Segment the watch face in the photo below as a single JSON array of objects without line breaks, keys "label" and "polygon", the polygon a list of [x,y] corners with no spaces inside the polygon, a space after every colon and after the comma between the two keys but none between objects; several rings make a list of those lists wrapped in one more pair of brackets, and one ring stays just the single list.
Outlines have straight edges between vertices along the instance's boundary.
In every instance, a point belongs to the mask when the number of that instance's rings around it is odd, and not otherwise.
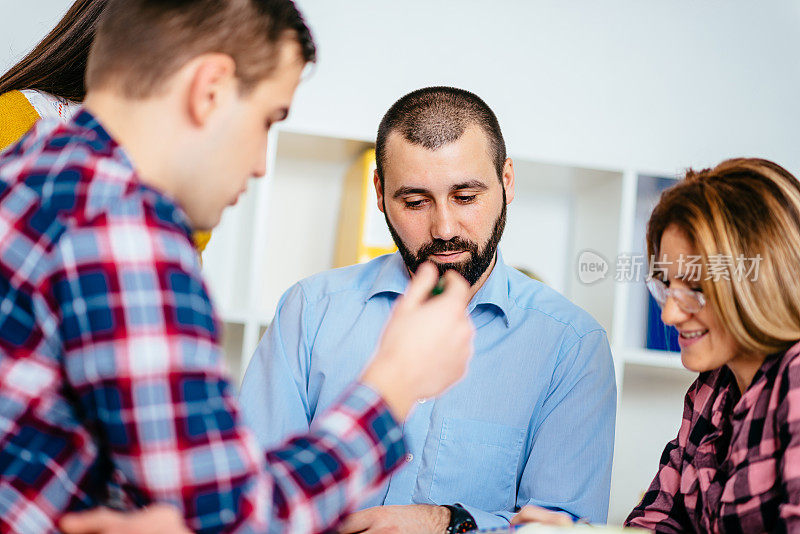
[{"label": "watch face", "polygon": [[477,530],[477,526],[473,518],[469,512],[457,503],[456,505],[449,505],[445,506],[450,510],[451,515],[450,519],[450,523],[447,529],[447,534],[457,534]]}]

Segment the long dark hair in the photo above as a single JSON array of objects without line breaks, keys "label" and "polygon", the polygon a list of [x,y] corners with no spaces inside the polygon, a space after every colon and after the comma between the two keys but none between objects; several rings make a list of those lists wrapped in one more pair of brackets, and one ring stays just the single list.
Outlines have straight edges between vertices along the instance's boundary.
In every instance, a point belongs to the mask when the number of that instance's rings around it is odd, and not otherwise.
[{"label": "long dark hair", "polygon": [[33,50],[8,71],[0,77],[0,94],[13,90],[38,89],[72,101],[82,102],[86,93],[84,78],[88,56],[95,33],[98,20],[108,0],[77,0],[53,29]]}]

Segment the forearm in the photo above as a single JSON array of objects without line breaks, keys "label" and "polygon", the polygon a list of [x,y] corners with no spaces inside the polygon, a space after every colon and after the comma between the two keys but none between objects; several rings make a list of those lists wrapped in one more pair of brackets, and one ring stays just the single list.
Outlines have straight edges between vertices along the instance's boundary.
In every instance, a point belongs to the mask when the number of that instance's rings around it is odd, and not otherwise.
[{"label": "forearm", "polygon": [[667,534],[680,534],[687,531],[687,527],[681,524],[674,519],[667,513],[651,510],[647,510],[636,516],[636,510],[630,515],[624,524],[625,527],[645,529],[649,531]]},{"label": "forearm", "polygon": [[321,531],[332,526],[338,518],[354,509],[363,497],[381,485],[401,463],[406,450],[403,442],[401,429],[381,398],[368,387],[358,384],[345,393],[336,405],[316,419],[308,435],[296,437],[280,448],[267,453],[267,468],[272,476],[275,489],[273,500],[273,520],[280,523],[282,532]]},{"label": "forearm", "polygon": [[[378,394],[361,384],[349,390],[332,410],[320,416],[310,432],[265,455],[239,417],[237,402],[229,395],[230,387],[221,374],[173,370],[158,379],[154,373],[78,385],[77,390],[88,414],[102,430],[100,439],[107,439],[111,459],[135,492],[150,501],[171,502],[181,507],[188,526],[195,531],[233,531],[245,525],[255,531],[323,530],[357,505],[360,498],[387,478],[405,454],[401,430]],[[95,357],[72,355],[81,360]],[[118,352],[130,352],[119,346]]]},{"label": "forearm", "polygon": [[[679,486],[669,482],[663,485],[662,481],[673,481],[678,480],[675,468],[669,464],[664,464],[659,470],[650,487],[643,497],[642,501],[635,507],[626,520],[624,525],[630,527],[636,527],[658,532],[675,533],[691,530],[683,503],[682,496],[679,491]],[[669,442],[663,456],[667,458],[676,454],[676,446],[675,442]]]}]

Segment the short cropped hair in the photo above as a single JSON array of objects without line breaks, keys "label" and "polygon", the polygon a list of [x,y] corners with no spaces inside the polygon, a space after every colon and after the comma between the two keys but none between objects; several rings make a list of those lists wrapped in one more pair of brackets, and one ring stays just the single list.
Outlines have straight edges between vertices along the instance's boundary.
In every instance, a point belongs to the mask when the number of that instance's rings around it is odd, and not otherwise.
[{"label": "short cropped hair", "polygon": [[110,0],[101,17],[87,66],[86,83],[89,90],[112,85],[130,98],[145,98],[159,91],[167,79],[194,57],[207,53],[224,53],[234,58],[241,91],[245,93],[272,74],[277,62],[279,44],[287,39],[296,41],[300,45],[302,60],[307,63],[316,61],[316,48],[310,32],[301,14],[291,0]]},{"label": "short cropped hair", "polygon": [[408,142],[433,150],[458,140],[469,126],[478,126],[484,131],[489,142],[489,149],[498,177],[501,182],[506,158],[506,148],[502,133],[496,116],[486,103],[476,95],[466,90],[450,87],[429,87],[413,91],[396,101],[385,114],[379,125],[376,142],[376,161],[377,173],[383,187],[385,181],[383,172],[386,155],[386,143],[389,135],[396,131]]}]

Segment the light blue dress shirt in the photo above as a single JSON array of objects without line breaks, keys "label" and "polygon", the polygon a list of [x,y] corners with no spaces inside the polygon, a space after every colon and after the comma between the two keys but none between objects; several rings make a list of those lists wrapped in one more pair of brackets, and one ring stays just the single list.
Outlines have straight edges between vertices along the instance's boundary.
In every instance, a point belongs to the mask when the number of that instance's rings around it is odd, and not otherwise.
[{"label": "light blue dress shirt", "polygon": [[[420,400],[405,423],[404,436],[409,449],[406,466],[394,474],[382,490],[366,499],[362,508],[386,504],[464,504],[481,528],[506,526],[516,508],[528,504],[560,509],[595,522],[606,522],[614,440],[616,390],[612,358],[604,329],[588,314],[555,291],[504,264],[500,253],[490,276],[468,305],[476,329],[475,352],[466,377],[438,399]],[[395,298],[405,290],[410,278],[399,254],[391,254],[363,264],[317,274],[294,285],[281,298],[274,321],[260,343],[247,370],[239,399],[244,415],[264,448],[271,448],[292,434],[308,431],[310,421],[331,406],[350,383],[357,379],[372,355]]]}]

